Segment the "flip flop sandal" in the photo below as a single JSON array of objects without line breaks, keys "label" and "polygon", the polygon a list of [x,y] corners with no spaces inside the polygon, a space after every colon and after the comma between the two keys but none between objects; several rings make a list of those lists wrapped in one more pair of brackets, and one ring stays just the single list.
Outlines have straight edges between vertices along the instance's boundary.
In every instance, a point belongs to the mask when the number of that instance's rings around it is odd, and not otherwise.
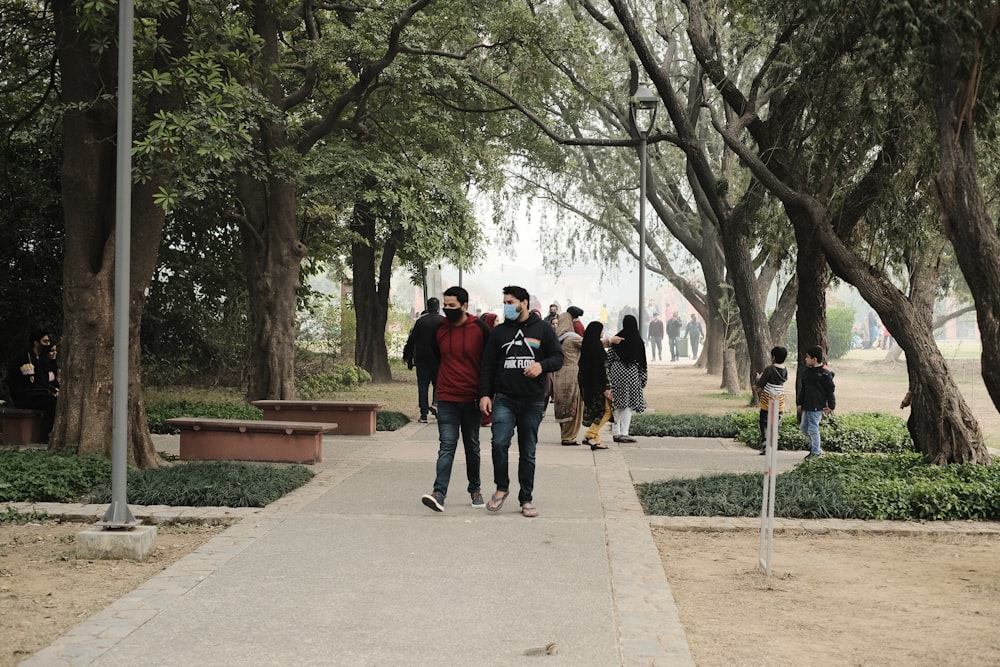
[{"label": "flip flop sandal", "polygon": [[505,492],[496,491],[491,497],[486,506],[487,511],[498,512],[502,507],[506,499],[509,495],[509,491]]},{"label": "flip flop sandal", "polygon": [[538,516],[538,509],[531,505],[526,503],[526,504],[521,505],[521,512],[524,517],[529,518],[533,518]]}]

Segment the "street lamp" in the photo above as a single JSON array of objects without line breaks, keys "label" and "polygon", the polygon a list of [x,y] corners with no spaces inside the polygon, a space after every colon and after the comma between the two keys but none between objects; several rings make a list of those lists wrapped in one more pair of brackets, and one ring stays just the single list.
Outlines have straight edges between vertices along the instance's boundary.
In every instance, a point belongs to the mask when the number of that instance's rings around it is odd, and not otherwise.
[{"label": "street lamp", "polygon": [[639,301],[638,323],[640,335],[644,340],[646,336],[645,281],[645,259],[646,241],[645,216],[647,169],[647,143],[648,137],[655,123],[659,100],[658,96],[645,85],[639,85],[635,93],[630,100],[630,120],[634,131],[639,135],[640,181],[639,206]]}]

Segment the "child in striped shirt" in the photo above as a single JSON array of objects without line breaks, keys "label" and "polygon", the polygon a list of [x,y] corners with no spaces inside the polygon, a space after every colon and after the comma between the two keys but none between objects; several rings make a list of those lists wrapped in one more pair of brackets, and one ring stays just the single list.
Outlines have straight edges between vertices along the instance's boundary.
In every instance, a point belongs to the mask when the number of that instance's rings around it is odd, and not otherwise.
[{"label": "child in striped shirt", "polygon": [[787,381],[788,373],[784,363],[787,357],[787,349],[776,345],[771,351],[771,364],[758,375],[753,387],[753,392],[757,395],[760,412],[759,423],[761,438],[761,443],[760,455],[765,454],[766,444],[769,404],[772,397],[778,400],[778,419],[780,424],[780,419],[785,407],[784,389],[783,385]]}]

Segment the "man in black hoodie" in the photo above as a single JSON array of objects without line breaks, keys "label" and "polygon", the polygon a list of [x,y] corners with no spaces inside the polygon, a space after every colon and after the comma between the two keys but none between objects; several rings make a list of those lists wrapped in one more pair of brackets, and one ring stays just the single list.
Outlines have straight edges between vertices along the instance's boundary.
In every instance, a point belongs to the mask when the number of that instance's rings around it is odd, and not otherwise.
[{"label": "man in black hoodie", "polygon": [[529,311],[529,293],[520,286],[508,286],[503,289],[504,322],[493,330],[484,350],[479,389],[481,413],[492,416],[492,458],[497,489],[487,504],[487,510],[495,512],[500,510],[509,494],[508,452],[515,427],[518,433],[519,460],[518,464],[519,500],[522,515],[530,518],[539,515],[532,502],[538,429],[544,408],[545,374],[559,370],[563,364],[563,353],[552,326]]},{"label": "man in black hoodie", "polygon": [[[427,299],[427,311],[415,323],[404,347],[403,358],[409,367],[416,366],[418,389],[418,402],[420,414],[419,423],[428,423],[428,411],[436,415],[437,393],[436,389],[439,360],[434,351],[434,343],[437,330],[444,318],[440,313],[440,301],[435,296]],[[433,385],[433,398],[428,402],[428,391]]]}]

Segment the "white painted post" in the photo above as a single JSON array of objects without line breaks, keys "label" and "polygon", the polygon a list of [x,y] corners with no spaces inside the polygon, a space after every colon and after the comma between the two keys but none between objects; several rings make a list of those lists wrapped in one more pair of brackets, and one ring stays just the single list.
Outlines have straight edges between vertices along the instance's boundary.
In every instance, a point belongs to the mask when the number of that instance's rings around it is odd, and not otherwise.
[{"label": "white painted post", "polygon": [[[769,392],[768,419],[766,433],[765,468],[763,479],[759,555],[759,567],[770,581],[773,550],[774,511],[776,480],[776,455],[780,422],[779,403],[781,394]],[[768,385],[768,389],[772,389],[774,385]]]}]

